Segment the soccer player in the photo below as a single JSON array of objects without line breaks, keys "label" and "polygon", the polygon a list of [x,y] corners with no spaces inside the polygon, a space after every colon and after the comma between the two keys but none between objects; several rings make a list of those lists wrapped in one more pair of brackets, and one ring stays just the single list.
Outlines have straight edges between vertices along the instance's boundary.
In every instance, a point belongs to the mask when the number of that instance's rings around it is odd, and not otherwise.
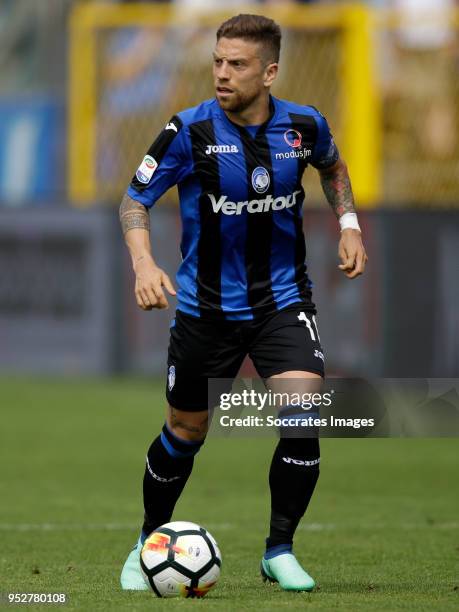
[{"label": "soccer player", "polygon": [[[172,281],[151,256],[148,211],[169,187],[178,184],[183,232],[181,243],[182,262],[177,274],[177,311],[171,327],[166,392],[168,404],[166,422],[148,450],[143,484],[144,522],[138,543],[129,555],[120,576],[123,589],[147,589],[139,568],[139,554],[146,535],[171,519],[173,509],[191,473],[194,457],[204,442],[208,425],[208,378],[234,379],[247,353],[268,387],[278,379],[293,379],[319,385],[324,375],[323,357],[305,263],[305,244],[302,227],[303,173],[308,163],[319,171],[323,190],[342,228],[338,250],[341,270],[350,280],[363,273],[367,258],[361,239],[348,172],[331,135],[326,120],[317,109],[272,97],[269,90],[277,75],[281,37],[279,25],[264,16],[238,15],[220,25],[212,63],[216,97],[173,116],[149,149],[123,199],[119,215],[135,273],[135,294],[138,306],[144,310],[168,308],[166,293],[176,296]],[[292,554],[294,532],[308,505],[319,475],[319,442],[317,437],[280,437],[270,466],[271,515],[270,528],[261,565],[263,579],[278,582],[284,590],[310,591],[316,584]]]}]

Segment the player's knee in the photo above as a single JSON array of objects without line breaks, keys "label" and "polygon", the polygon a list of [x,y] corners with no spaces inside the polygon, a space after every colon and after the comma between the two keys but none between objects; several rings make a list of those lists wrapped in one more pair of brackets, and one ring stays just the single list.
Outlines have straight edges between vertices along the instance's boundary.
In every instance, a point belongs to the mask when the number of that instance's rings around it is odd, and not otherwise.
[{"label": "player's knee", "polygon": [[207,434],[207,427],[195,427],[193,426],[189,427],[181,425],[173,424],[169,425],[168,423],[168,428],[176,437],[185,441],[194,442],[204,442],[205,438]]},{"label": "player's knee", "polygon": [[169,406],[167,418],[167,427],[170,432],[179,439],[191,442],[203,442],[207,434],[209,423],[208,411],[192,412],[181,411]]},{"label": "player's knee", "polygon": [[319,412],[307,412],[300,410],[296,404],[282,408],[279,412],[279,418],[280,422],[279,431],[281,442],[285,441],[285,444],[289,446],[299,453],[308,455],[308,458],[315,459],[319,454],[319,428],[316,423],[319,416]]},{"label": "player's knee", "polygon": [[160,436],[160,441],[162,446],[170,456],[176,459],[180,459],[191,458],[198,453],[201,447],[204,442],[204,438],[196,439],[190,439],[184,438],[176,434],[169,426],[166,421],[163,427]]}]

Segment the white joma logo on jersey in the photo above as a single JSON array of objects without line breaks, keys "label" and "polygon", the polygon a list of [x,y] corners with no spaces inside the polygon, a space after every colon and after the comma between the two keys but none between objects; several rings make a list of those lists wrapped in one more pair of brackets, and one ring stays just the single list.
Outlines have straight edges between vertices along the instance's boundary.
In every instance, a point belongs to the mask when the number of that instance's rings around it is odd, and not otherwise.
[{"label": "white joma logo on jersey", "polygon": [[239,151],[238,147],[235,145],[207,145],[206,152],[205,150],[206,155],[212,154],[215,153],[238,153]]},{"label": "white joma logo on jersey", "polygon": [[296,196],[302,192],[297,191],[287,196],[281,196],[274,198],[270,195],[262,199],[255,199],[248,201],[244,201],[234,202],[227,200],[227,196],[223,195],[217,200],[213,194],[208,194],[210,200],[215,213],[221,212],[227,215],[240,215],[244,209],[249,213],[255,213],[266,212],[270,210],[276,211],[291,207],[296,204]]},{"label": "white joma logo on jersey", "polygon": [[166,124],[165,130],[172,130],[176,132],[178,132],[177,126],[172,122],[170,122]]}]

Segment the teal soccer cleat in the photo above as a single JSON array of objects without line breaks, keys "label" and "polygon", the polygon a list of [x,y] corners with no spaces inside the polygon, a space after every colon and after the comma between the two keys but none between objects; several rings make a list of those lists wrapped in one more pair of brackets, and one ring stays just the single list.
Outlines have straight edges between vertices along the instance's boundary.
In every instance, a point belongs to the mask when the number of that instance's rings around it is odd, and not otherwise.
[{"label": "teal soccer cleat", "polygon": [[140,554],[143,544],[140,537],[135,546],[128,556],[126,561],[123,567],[120,580],[122,589],[125,590],[148,590],[149,588],[142,575],[140,565]]},{"label": "teal soccer cleat", "polygon": [[311,576],[306,572],[303,569],[291,552],[287,552],[268,559],[262,558],[261,565],[261,575],[264,582],[268,581],[271,583],[278,583],[282,589],[289,591],[309,591],[313,590],[315,586],[315,582]]}]

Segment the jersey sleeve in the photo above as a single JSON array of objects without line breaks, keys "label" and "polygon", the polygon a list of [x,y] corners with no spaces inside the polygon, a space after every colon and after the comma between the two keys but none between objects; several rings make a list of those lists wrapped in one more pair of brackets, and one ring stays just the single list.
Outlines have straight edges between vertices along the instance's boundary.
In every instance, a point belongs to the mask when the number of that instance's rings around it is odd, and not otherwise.
[{"label": "jersey sleeve", "polygon": [[318,111],[315,118],[318,131],[316,144],[313,156],[310,162],[312,166],[319,170],[328,168],[334,165],[339,160],[339,151],[336,145],[325,117]]},{"label": "jersey sleeve", "polygon": [[128,188],[127,192],[130,197],[148,207],[153,206],[158,199],[172,186],[182,181],[192,171],[192,160],[186,136],[186,130],[180,118],[176,115],[169,121],[148,150],[136,172]]}]

